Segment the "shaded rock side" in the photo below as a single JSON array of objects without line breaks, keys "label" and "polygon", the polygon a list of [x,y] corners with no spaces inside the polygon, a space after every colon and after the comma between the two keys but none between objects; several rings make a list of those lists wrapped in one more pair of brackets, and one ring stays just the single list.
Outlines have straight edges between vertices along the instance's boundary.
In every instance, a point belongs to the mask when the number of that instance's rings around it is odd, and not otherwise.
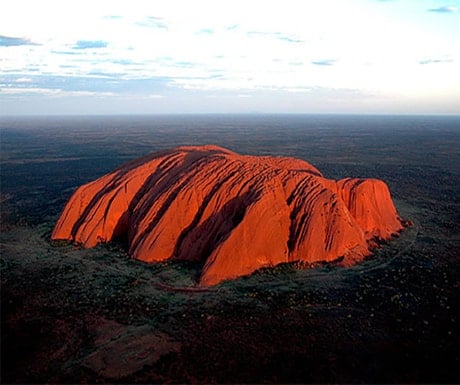
[{"label": "shaded rock side", "polygon": [[146,262],[162,261],[173,258],[203,263],[199,285],[214,285],[222,281],[249,274],[258,269],[286,262],[302,261],[307,263],[340,260],[343,265],[349,265],[363,259],[380,240],[386,240],[403,228],[403,221],[399,218],[385,182],[374,179],[346,179],[335,181],[324,178],[318,169],[304,161],[295,158],[243,156],[217,146],[180,147],[167,151],[159,152],[123,165],[115,171],[78,188],[65,207],[52,233],[52,239],[66,239],[89,247],[121,237],[127,237],[130,256]]}]

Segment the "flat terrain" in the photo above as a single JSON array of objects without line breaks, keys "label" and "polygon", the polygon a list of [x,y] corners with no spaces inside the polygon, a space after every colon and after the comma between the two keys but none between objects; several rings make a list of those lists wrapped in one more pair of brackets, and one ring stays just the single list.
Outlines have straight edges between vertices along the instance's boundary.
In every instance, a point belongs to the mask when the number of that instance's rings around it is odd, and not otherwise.
[{"label": "flat terrain", "polygon": [[[111,117],[0,119],[1,151],[1,329],[2,383],[167,383],[171,382],[240,383],[351,383],[460,383],[460,364],[458,318],[459,310],[460,117],[245,116]],[[193,278],[197,266],[176,262],[148,265],[128,258],[122,244],[108,244],[89,249],[49,240],[50,232],[65,203],[76,187],[101,175],[129,160],[157,150],[176,146],[209,143],[220,145],[241,153],[295,156],[309,161],[330,178],[355,177],[376,177],[388,183],[400,215],[415,224],[362,263],[347,269],[326,265],[306,270],[287,264],[205,290],[196,290]]]}]

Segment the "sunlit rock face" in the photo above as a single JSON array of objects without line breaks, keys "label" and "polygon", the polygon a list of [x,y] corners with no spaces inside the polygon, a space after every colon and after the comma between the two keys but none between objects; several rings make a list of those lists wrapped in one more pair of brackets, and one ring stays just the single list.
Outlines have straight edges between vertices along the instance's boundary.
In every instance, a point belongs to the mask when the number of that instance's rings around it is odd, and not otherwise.
[{"label": "sunlit rock face", "polygon": [[147,262],[163,261],[171,258],[201,262],[203,266],[199,283],[205,286],[252,273],[257,269],[287,262],[301,261],[308,263],[339,260],[346,266],[362,260],[379,241],[388,239],[403,228],[403,221],[399,218],[385,182],[374,179],[344,179],[337,181],[324,178],[319,170],[303,160],[283,157],[265,157],[240,155],[223,148],[211,145],[196,147],[179,147],[168,151],[158,152],[131,162],[104,176],[77,189],[65,207],[52,233],[52,239],[67,239],[89,247],[121,237],[127,237],[131,257]]}]

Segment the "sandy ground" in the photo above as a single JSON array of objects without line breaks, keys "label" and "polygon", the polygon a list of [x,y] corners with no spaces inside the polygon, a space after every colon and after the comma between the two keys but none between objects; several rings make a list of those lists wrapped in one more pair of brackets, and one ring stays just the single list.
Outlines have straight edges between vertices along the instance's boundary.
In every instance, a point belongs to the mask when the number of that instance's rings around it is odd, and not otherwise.
[{"label": "sandy ground", "polygon": [[205,290],[194,290],[193,277],[199,269],[195,266],[177,262],[149,265],[130,259],[120,245],[104,245],[91,250],[64,243],[50,243],[49,236],[53,221],[34,227],[14,226],[1,234],[2,320],[2,383],[88,383],[110,382],[131,383],[148,382],[264,383],[347,382],[424,383],[459,382],[458,330],[457,326],[459,277],[455,241],[444,239],[421,224],[426,212],[399,201],[398,206],[404,217],[413,219],[415,224],[399,237],[380,249],[367,261],[348,269],[325,265],[305,271],[289,264],[258,272],[250,276]]},{"label": "sandy ground", "polygon": [[[2,122],[0,214],[1,334],[1,383],[460,383],[459,332],[458,328],[460,273],[459,131],[457,117],[290,117],[286,116],[238,117],[219,115],[215,117],[106,117],[25,119]],[[304,271],[287,264],[203,291],[193,290],[197,266],[176,262],[148,265],[129,259],[120,245],[104,245],[88,251],[68,244],[49,243],[49,236],[58,214],[75,188],[141,155],[182,144],[203,144],[203,139],[247,154],[288,155],[308,160],[329,177],[338,179],[349,176],[379,178],[388,183],[400,215],[416,224],[376,252],[373,258],[347,269],[327,265]]]}]

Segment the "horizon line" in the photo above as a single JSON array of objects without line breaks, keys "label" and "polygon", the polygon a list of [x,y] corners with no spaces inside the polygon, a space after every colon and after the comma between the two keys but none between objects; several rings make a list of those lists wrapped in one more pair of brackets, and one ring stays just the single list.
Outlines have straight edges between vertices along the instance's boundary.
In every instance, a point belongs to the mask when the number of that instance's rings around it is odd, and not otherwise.
[{"label": "horizon line", "polygon": [[406,113],[396,112],[346,112],[192,112],[140,113],[130,113],[98,113],[76,114],[57,114],[53,113],[33,114],[0,114],[0,119],[19,118],[51,118],[64,117],[68,118],[89,117],[148,117],[163,116],[161,117],[172,116],[228,116],[232,115],[249,116],[269,116],[280,115],[303,116],[389,116],[414,117],[433,116],[460,117],[460,112],[436,112],[418,113],[410,112]]}]

